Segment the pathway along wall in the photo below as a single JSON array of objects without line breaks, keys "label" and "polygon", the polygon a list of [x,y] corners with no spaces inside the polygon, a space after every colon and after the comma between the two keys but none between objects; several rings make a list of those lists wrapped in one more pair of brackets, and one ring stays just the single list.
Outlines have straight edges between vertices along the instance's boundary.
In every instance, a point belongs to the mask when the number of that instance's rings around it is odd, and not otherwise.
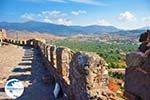
[{"label": "pathway along wall", "polygon": [[36,48],[40,49],[45,66],[49,69],[51,75],[54,77],[55,81],[59,83],[64,93],[69,99],[74,100],[104,100],[108,99],[108,96],[102,94],[109,91],[107,86],[108,82],[108,73],[106,69],[106,63],[102,58],[97,55],[93,53],[89,53],[75,52],[68,48],[64,47],[58,47],[51,45],[43,44],[45,43],[32,39],[33,40],[23,41],[11,40],[7,39],[6,42],[19,45],[27,45],[32,46]]}]

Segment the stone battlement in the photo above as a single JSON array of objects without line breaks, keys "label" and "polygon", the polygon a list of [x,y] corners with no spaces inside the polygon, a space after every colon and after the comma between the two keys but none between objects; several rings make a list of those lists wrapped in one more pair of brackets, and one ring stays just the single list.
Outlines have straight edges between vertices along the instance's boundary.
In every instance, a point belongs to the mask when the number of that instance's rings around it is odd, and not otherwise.
[{"label": "stone battlement", "polygon": [[3,42],[6,38],[6,30],[4,29],[0,29],[0,48],[3,44]]},{"label": "stone battlement", "polygon": [[6,30],[4,29],[0,29],[0,39],[3,39],[1,40],[6,39]]},{"label": "stone battlement", "polygon": [[[32,39],[26,41],[7,39],[6,41],[7,43],[11,43],[16,45],[20,45],[24,46],[25,45],[32,46],[39,49],[41,52],[42,57],[44,62],[45,67],[48,69],[51,75],[54,78],[55,82],[59,83],[63,91],[63,92],[69,99],[74,100],[102,100],[107,100],[108,98],[107,94],[105,93],[109,91],[107,84],[108,84],[108,73],[106,68],[106,64],[105,60],[94,53],[87,53],[79,52],[75,52],[70,49],[66,47],[59,47],[52,45],[48,45],[40,41]],[[104,93],[105,95],[105,96],[103,95]]]}]

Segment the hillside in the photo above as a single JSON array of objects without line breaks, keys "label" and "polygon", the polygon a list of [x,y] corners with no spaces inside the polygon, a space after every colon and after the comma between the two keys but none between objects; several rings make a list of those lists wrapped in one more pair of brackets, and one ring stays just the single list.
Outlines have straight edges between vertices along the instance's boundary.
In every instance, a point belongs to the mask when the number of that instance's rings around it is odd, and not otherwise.
[{"label": "hillside", "polygon": [[132,37],[137,37],[143,32],[148,29],[149,29],[149,26],[143,27],[138,29],[130,30],[125,30],[119,29],[113,26],[103,26],[97,25],[81,26],[71,26],[63,25],[48,23],[32,21],[27,21],[29,22],[19,23],[14,23],[4,22],[0,22],[0,28],[2,28],[13,31],[19,31],[25,33],[29,32],[33,32],[46,33],[55,35],[60,36],[79,35],[77,34],[88,35],[95,35],[105,33],[109,33],[113,35],[115,34],[123,36]]},{"label": "hillside", "polygon": [[120,30],[115,27],[111,26],[101,26],[97,25],[83,26],[70,26],[60,25],[48,23],[41,22],[29,21],[30,22],[18,23],[12,23],[4,22],[0,22],[0,28],[3,28],[11,30],[24,31],[35,32],[46,33],[44,32],[48,33],[52,33],[56,35],[68,35],[83,34],[93,34],[105,32],[116,32]]}]

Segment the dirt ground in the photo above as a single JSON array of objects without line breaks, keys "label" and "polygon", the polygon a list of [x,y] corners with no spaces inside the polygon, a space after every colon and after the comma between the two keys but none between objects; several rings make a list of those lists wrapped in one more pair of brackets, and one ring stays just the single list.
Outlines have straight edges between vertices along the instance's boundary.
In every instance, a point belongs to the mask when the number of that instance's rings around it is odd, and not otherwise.
[{"label": "dirt ground", "polygon": [[30,47],[18,47],[14,45],[9,45],[1,47],[0,48],[0,100],[11,100],[5,93],[4,89],[5,83],[6,85],[7,80],[14,78],[19,79],[23,84],[25,88],[25,90],[22,96],[16,100],[55,100],[53,94],[54,84],[51,84],[45,85],[42,80],[43,75],[47,74],[48,73],[44,67],[41,59],[38,50]]}]

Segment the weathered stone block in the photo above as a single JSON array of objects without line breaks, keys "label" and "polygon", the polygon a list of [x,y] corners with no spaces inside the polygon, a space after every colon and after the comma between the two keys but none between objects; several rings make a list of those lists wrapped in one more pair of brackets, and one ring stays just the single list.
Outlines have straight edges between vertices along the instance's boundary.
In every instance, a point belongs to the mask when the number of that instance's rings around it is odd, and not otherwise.
[{"label": "weathered stone block", "polygon": [[59,47],[56,49],[56,56],[57,68],[58,72],[63,78],[67,83],[68,84],[70,84],[69,75],[69,71],[70,63],[72,59],[73,51],[72,52],[69,48]]},{"label": "weathered stone block", "polygon": [[[150,64],[149,57],[150,59],[149,55],[148,57],[144,57],[139,54],[135,53],[131,53],[127,55],[127,60],[126,58],[127,62],[128,68],[126,68],[125,79],[125,92],[129,93],[135,96],[127,95],[125,96],[129,99],[132,98],[134,100],[140,99],[141,100],[150,100],[150,86],[149,88],[150,84]],[[134,99],[135,98],[137,99]]]},{"label": "weathered stone block", "polygon": [[150,100],[150,94],[149,96],[150,90],[150,86],[149,88],[150,84],[150,73],[148,73],[145,71],[139,68],[134,70],[130,70],[130,68],[128,68],[126,69],[125,84],[125,91],[128,91],[134,94],[135,96],[140,97],[144,100]]},{"label": "weathered stone block", "polygon": [[56,68],[57,68],[56,63],[56,48],[58,47],[54,46],[51,46],[50,49],[51,62],[52,65]]},{"label": "weathered stone block", "polygon": [[[107,82],[104,82],[103,78],[104,78],[106,74],[105,69],[106,71],[106,62],[102,58],[97,55],[93,53],[81,53],[79,52],[74,55],[72,60],[70,64],[70,76],[71,86],[72,92],[76,100],[88,100],[92,98],[94,99],[92,100],[96,100],[102,98],[99,95],[101,94],[102,90],[104,90],[108,89],[107,86]],[[106,84],[106,85],[102,85],[102,84]],[[108,79],[104,80],[107,81],[107,80]],[[105,87],[107,88],[102,88]]]},{"label": "weathered stone block", "polygon": [[144,55],[143,57],[144,54],[140,52],[133,52],[131,53],[126,55],[126,63],[128,67],[135,67],[140,66],[144,63],[145,59]]},{"label": "weathered stone block", "polygon": [[51,45],[49,45],[47,49],[48,58],[47,58],[50,63],[51,61],[50,49]]}]

